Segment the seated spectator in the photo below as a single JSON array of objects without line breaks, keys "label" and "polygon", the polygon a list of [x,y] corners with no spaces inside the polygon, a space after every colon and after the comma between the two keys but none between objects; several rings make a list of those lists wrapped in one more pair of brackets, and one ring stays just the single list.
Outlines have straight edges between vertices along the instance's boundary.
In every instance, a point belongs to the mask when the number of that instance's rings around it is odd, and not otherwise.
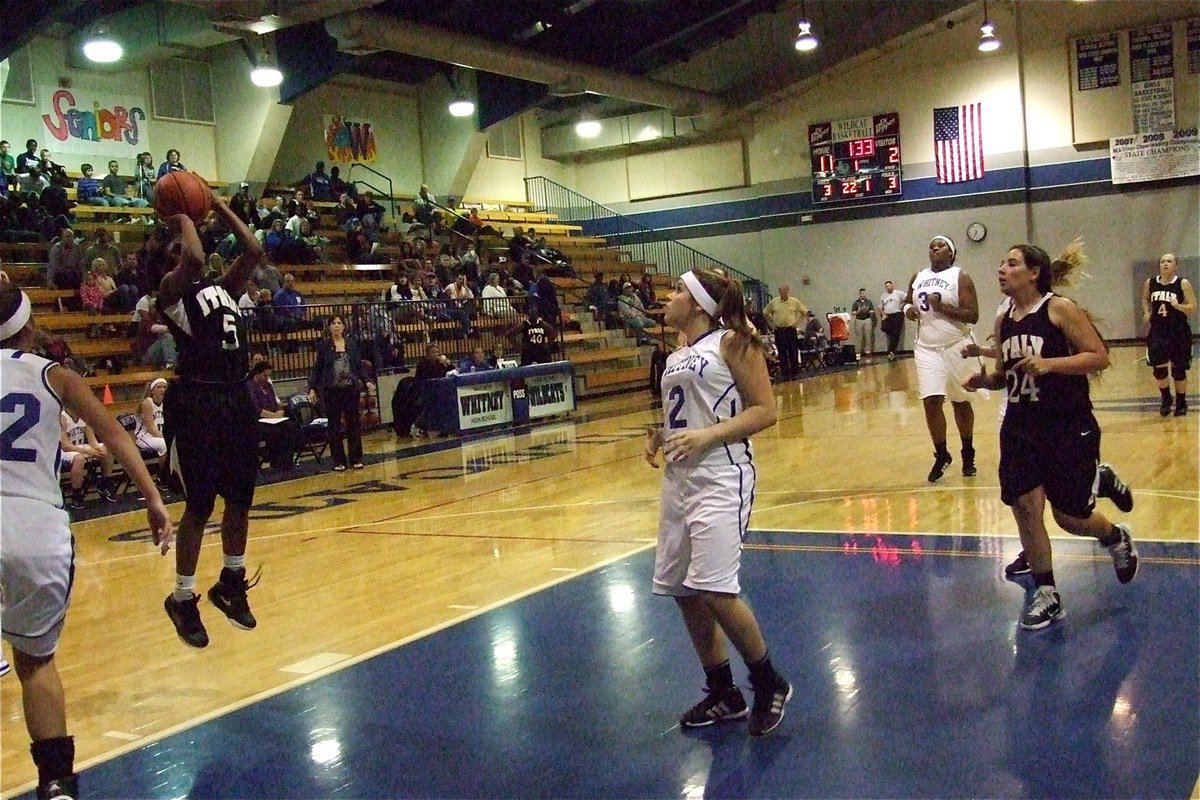
[{"label": "seated spectator", "polygon": [[34,139],[28,139],[26,143],[26,151],[16,156],[14,163],[14,174],[19,178],[27,174],[32,170],[40,170],[41,166],[40,159],[37,154],[37,148],[38,142]]},{"label": "seated spectator", "polygon": [[[98,279],[97,270],[98,264],[102,269],[105,263],[103,259],[96,259],[91,268],[83,279],[79,291],[79,297],[82,308],[86,313],[96,315],[103,313],[105,304],[105,295]],[[95,336],[98,332],[94,325],[90,335]]]},{"label": "seated spectator", "polygon": [[333,197],[339,197],[343,194],[347,194],[353,199],[357,193],[357,191],[353,184],[343,180],[340,176],[340,168],[336,165],[330,168],[329,176],[330,192]]},{"label": "seated spectator", "polygon": [[561,310],[559,305],[556,287],[547,273],[543,271],[536,284],[537,301],[540,307],[542,317],[556,326],[561,326]]},{"label": "seated spectator", "polygon": [[104,298],[104,311],[111,313],[125,313],[133,310],[139,295],[136,286],[125,284],[119,284],[111,275],[111,271],[106,260],[102,258],[98,258],[92,261],[92,271]]},{"label": "seated spectator", "polygon": [[41,169],[42,173],[49,181],[52,186],[65,189],[71,186],[71,180],[63,166],[55,162],[52,158],[49,150],[45,149],[40,151]]},{"label": "seated spectator", "polygon": [[69,199],[65,188],[52,183],[40,191],[40,201],[47,214],[53,218],[61,217],[68,218],[75,203]]},{"label": "seated spectator", "polygon": [[76,242],[74,230],[64,226],[59,236],[52,243],[49,252],[47,275],[49,288],[78,290],[82,282],[83,275],[81,250]]},{"label": "seated spectator", "polygon": [[7,197],[11,188],[15,186],[15,157],[10,154],[10,143],[6,140],[0,140],[0,196]]},{"label": "seated spectator", "polygon": [[819,318],[811,310],[807,312],[807,319],[804,329],[804,338],[820,347],[824,347],[827,343],[827,338],[822,324]]},{"label": "seated spectator", "polygon": [[160,457],[165,455],[167,449],[163,432],[163,402],[168,384],[165,378],[155,378],[147,384],[143,397],[138,409],[135,437],[140,447],[153,451]]},{"label": "seated spectator", "polygon": [[120,265],[122,258],[120,249],[113,243],[110,235],[106,229],[101,227],[94,230],[94,241],[82,250],[81,263],[91,265],[98,258],[102,258],[109,266],[114,268]]},{"label": "seated spectator", "polygon": [[95,434],[82,418],[74,417],[65,409],[60,412],[60,464],[63,471],[69,472],[71,493],[69,500],[70,507],[78,509],[84,507],[85,480],[89,463],[102,465],[104,475],[98,486],[101,497],[110,502],[116,501],[108,486],[107,475],[111,468],[111,460],[106,447],[96,439]]},{"label": "seated spectator", "polygon": [[138,325],[138,333],[132,347],[133,354],[140,364],[161,369],[169,369],[173,367],[177,357],[176,345],[169,329],[163,321],[157,307],[157,297],[151,298],[146,309],[141,313]]},{"label": "seated spectator", "polygon": [[263,244],[264,249],[269,260],[276,262],[287,263],[287,256],[290,255],[289,239],[284,220],[276,218],[273,222],[271,227],[266,234]]},{"label": "seated spectator", "polygon": [[244,316],[253,317],[257,307],[260,288],[252,276],[246,281],[244,294],[238,299],[238,306]]},{"label": "seated spectator", "polygon": [[307,190],[308,195],[313,201],[330,202],[335,199],[331,189],[330,175],[325,172],[325,161],[317,161],[313,171],[304,177],[299,184]]},{"label": "seated spectator", "polygon": [[295,287],[295,277],[290,273],[284,274],[283,285],[272,297],[276,321],[282,330],[295,330],[299,328],[302,315],[303,298]]},{"label": "seated spectator", "polygon": [[288,210],[288,207],[284,199],[281,195],[277,195],[274,199],[272,206],[262,221],[261,226],[269,229],[277,219],[286,222],[291,215]]},{"label": "seated spectator", "polygon": [[455,279],[446,289],[445,294],[452,303],[449,307],[451,317],[456,319],[463,325],[464,335],[472,335],[471,322],[475,309],[475,295],[467,284],[465,275],[460,274]]},{"label": "seated spectator", "polygon": [[153,205],[153,191],[157,178],[157,173],[153,165],[153,156],[149,151],[138,154],[134,175],[135,184],[139,198],[144,199],[148,205]]},{"label": "seated spectator", "polygon": [[106,207],[110,204],[103,194],[102,181],[94,177],[94,167],[89,163],[83,163],[81,167],[82,176],[76,183],[76,198],[79,203],[89,205]]},{"label": "seated spectator", "polygon": [[272,298],[275,292],[279,290],[283,284],[282,276],[276,267],[264,260],[260,260],[259,263],[251,273],[251,277],[260,288],[269,292]]},{"label": "seated spectator", "polygon": [[140,197],[129,197],[127,193],[128,181],[119,174],[119,162],[111,159],[108,163],[108,173],[101,182],[101,194],[110,207],[134,207],[143,208],[149,205],[148,201]]},{"label": "seated spectator", "polygon": [[166,156],[166,160],[160,164],[157,173],[157,178],[161,178],[169,172],[176,171],[187,171],[185,166],[181,162],[180,152],[175,149],[168,149]]},{"label": "seated spectator", "polygon": [[384,222],[386,212],[383,206],[376,202],[372,192],[366,191],[359,197],[357,205],[357,215],[369,240],[373,244],[378,242],[380,233],[386,230]]},{"label": "seated spectator", "polygon": [[644,332],[646,328],[654,327],[657,323],[646,315],[640,299],[634,290],[633,284],[626,281],[623,285],[623,291],[617,303],[620,318],[625,327],[634,331],[638,344],[652,344],[653,340]]},{"label": "seated spectator", "polygon": [[527,253],[523,253],[521,259],[516,262],[513,268],[512,277],[520,284],[522,291],[531,291],[536,283],[537,276],[531,261],[531,255]]},{"label": "seated spectator", "polygon": [[348,193],[343,192],[338,197],[337,204],[334,211],[338,227],[345,232],[349,232],[352,228],[355,222],[359,220],[357,207]]},{"label": "seated spectator", "polygon": [[637,293],[645,309],[660,308],[663,304],[658,301],[656,292],[651,275],[647,273],[643,273],[637,287]]},{"label": "seated spectator", "polygon": [[122,256],[121,265],[115,276],[115,280],[118,287],[131,287],[133,300],[128,310],[135,308],[137,300],[148,292],[152,287],[153,283],[149,276],[144,273],[136,254],[129,253]]},{"label": "seated spectator", "polygon": [[304,263],[328,263],[325,249],[329,242],[327,238],[316,234],[311,223],[307,218],[300,222],[300,231],[299,240],[304,246],[309,257]]},{"label": "seated spectator", "polygon": [[417,223],[431,228],[435,221],[440,221],[441,216],[437,209],[436,197],[429,190],[429,186],[422,184],[414,201],[414,216]]},{"label": "seated spectator", "polygon": [[299,426],[283,409],[270,379],[272,366],[267,360],[261,360],[252,365],[247,385],[260,421],[258,428],[258,441],[264,444],[268,461],[275,470],[289,470],[294,467],[299,436]]},{"label": "seated spectator", "polygon": [[526,236],[523,227],[517,226],[514,230],[513,235],[509,240],[509,257],[515,263],[520,263],[525,255],[530,245],[530,239]]},{"label": "seated spectator", "polygon": [[484,313],[493,316],[503,316],[512,313],[513,308],[504,289],[500,284],[500,274],[492,271],[488,276],[488,280],[481,293]]},{"label": "seated spectator", "polygon": [[[260,220],[257,202],[250,196],[240,194],[231,199],[230,206],[236,216],[240,219],[253,231],[260,227]],[[242,189],[248,189],[248,183],[242,183]]]},{"label": "seated spectator", "polygon": [[594,280],[585,297],[585,305],[594,312],[597,321],[606,322],[616,305],[604,281],[604,273],[598,272],[594,275]]},{"label": "seated spectator", "polygon": [[[415,369],[414,378],[417,383],[443,378],[452,369],[453,365],[436,344],[427,344],[425,356],[418,362]],[[422,406],[411,429],[411,435],[415,437],[422,437],[426,435],[427,426],[426,417],[426,409]],[[418,389],[418,398],[420,394]]]},{"label": "seated spectator", "polygon": [[456,371],[460,374],[464,374],[495,369],[496,365],[486,357],[484,349],[479,346],[474,346],[471,356],[463,359],[458,366]]},{"label": "seated spectator", "polygon": [[348,235],[346,245],[347,255],[353,264],[388,263],[387,257],[375,252],[377,245],[371,242],[360,222]]}]

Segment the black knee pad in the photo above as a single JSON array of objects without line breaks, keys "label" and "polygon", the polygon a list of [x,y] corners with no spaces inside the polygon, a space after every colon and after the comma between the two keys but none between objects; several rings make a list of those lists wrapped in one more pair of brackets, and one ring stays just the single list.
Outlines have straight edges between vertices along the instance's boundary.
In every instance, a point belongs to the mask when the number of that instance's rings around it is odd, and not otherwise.
[{"label": "black knee pad", "polygon": [[1186,368],[1182,366],[1178,366],[1173,363],[1171,369],[1171,379],[1178,382],[1186,380]]},{"label": "black knee pad", "polygon": [[1166,380],[1168,376],[1168,368],[1164,365],[1162,366],[1157,366],[1153,367],[1153,374],[1156,380]]}]

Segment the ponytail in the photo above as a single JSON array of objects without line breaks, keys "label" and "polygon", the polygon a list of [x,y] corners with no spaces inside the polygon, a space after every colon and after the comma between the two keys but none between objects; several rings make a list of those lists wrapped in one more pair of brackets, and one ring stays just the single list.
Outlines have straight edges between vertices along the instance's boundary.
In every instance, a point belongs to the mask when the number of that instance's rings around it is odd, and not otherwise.
[{"label": "ponytail", "polygon": [[714,322],[733,332],[733,347],[736,354],[741,356],[751,349],[764,350],[761,342],[752,328],[746,315],[745,302],[740,281],[715,269],[696,268],[691,271],[706,290],[717,302],[717,306]]}]

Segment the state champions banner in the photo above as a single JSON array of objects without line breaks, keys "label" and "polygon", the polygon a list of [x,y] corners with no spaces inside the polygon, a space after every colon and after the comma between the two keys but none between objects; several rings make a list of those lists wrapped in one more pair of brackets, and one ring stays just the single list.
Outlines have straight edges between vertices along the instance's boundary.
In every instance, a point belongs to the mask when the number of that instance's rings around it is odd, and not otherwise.
[{"label": "state champions banner", "polygon": [[374,125],[370,120],[356,119],[341,115],[324,115],[324,132],[326,159],[329,164],[374,163],[378,160],[377,138]]},{"label": "state champions banner", "polygon": [[1115,138],[1110,140],[1110,156],[1112,183],[1118,185],[1200,175],[1200,136],[1196,127],[1185,129]]},{"label": "state champions banner", "polygon": [[[42,135],[37,137],[53,157],[62,154],[81,154],[91,158],[98,156],[106,158],[134,159],[139,152],[151,150],[144,101],[138,98],[107,93],[87,94],[67,89],[46,89],[37,95],[48,99],[41,102]],[[67,162],[63,165],[69,169],[78,169],[78,165]],[[97,165],[98,175],[106,172],[102,165]],[[55,158],[60,164],[65,159]]]}]

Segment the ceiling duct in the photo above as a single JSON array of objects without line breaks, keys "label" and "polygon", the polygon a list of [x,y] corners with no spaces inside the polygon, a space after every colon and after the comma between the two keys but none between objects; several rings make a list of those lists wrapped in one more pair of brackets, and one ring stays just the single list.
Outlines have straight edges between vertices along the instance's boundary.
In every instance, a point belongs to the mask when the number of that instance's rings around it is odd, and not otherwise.
[{"label": "ceiling duct", "polygon": [[716,95],[645,78],[615,72],[533,52],[529,50],[391,17],[373,11],[358,11],[327,19],[325,28],[338,42],[338,49],[344,52],[359,52],[365,49],[383,49],[546,85],[556,94],[595,94],[670,110],[675,115],[717,117],[726,110],[724,102]]}]

